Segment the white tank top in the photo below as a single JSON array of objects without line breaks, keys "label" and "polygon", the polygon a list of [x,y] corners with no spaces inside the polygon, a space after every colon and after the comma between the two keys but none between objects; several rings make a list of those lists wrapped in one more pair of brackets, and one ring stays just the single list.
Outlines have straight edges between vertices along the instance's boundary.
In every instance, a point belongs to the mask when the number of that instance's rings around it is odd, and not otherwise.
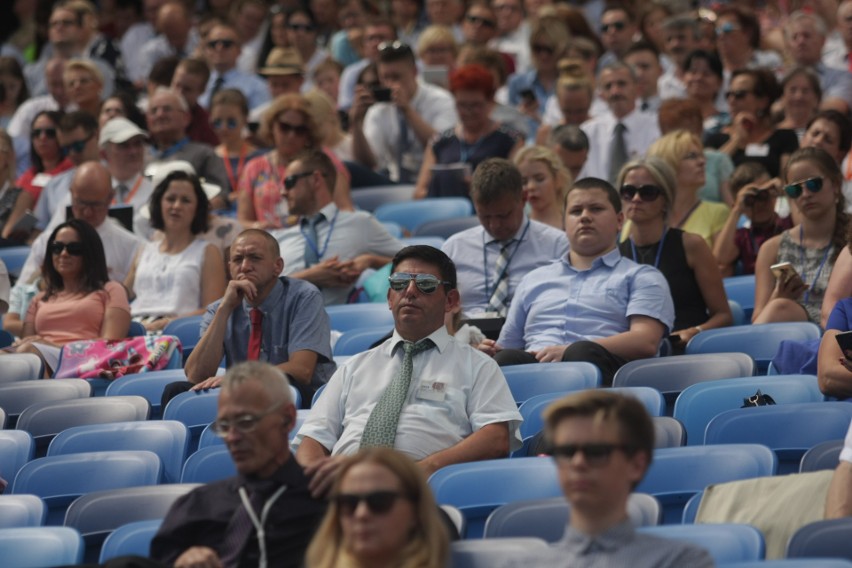
[{"label": "white tank top", "polygon": [[153,316],[180,315],[197,310],[201,307],[201,287],[202,269],[207,242],[198,238],[179,254],[166,254],[159,251],[160,242],[149,242],[143,248],[136,271],[134,286],[136,297],[131,306],[132,316]]}]

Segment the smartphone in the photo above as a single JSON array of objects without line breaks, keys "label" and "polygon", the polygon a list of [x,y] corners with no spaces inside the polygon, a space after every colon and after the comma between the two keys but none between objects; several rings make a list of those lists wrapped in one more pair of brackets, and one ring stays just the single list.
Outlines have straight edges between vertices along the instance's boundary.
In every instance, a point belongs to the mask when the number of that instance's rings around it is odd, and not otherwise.
[{"label": "smartphone", "polygon": [[771,265],[770,269],[777,280],[785,282],[797,274],[796,270],[791,263],[787,262]]},{"label": "smartphone", "polygon": [[835,336],[836,340],[840,347],[846,359],[852,361],[852,331],[848,331],[846,332],[840,333]]},{"label": "smartphone", "polygon": [[383,87],[372,87],[372,93],[374,98],[376,102],[391,102],[391,89]]}]

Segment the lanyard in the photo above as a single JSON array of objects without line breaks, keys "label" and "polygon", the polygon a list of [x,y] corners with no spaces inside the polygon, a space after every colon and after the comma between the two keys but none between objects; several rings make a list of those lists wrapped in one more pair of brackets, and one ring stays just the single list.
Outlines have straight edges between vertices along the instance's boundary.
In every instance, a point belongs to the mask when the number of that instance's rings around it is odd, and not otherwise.
[{"label": "lanyard", "polygon": [[184,137],[184,138],[172,146],[163,150],[160,154],[158,158],[162,159],[166,158],[176,153],[189,143],[189,137]]},{"label": "lanyard", "polygon": [[260,554],[258,568],[268,568],[268,563],[264,525],[267,519],[269,511],[275,502],[286,490],[288,486],[281,486],[264,504],[261,513],[260,519],[258,519],[256,514],[252,507],[246,491],[245,487],[240,487],[239,492],[240,497],[252,523],[256,530]]},{"label": "lanyard", "polygon": [[[140,186],[143,179],[141,175],[138,176],[133,186],[124,199],[124,204],[129,204],[137,192]],[[117,199],[118,195],[113,200],[112,204],[114,205],[118,203]]]},{"label": "lanyard", "polygon": [[[530,220],[528,219],[523,231],[517,243],[515,248],[507,260],[502,272],[496,277],[495,284],[500,282],[503,278],[514,256],[517,252],[525,237],[530,226]],[[489,272],[487,262],[487,256],[485,238],[485,231],[483,231],[483,258],[484,288],[486,297],[490,298],[494,291],[490,291],[489,278]]]},{"label": "lanyard", "polygon": [[682,228],[684,225],[699,206],[701,205],[702,201],[699,199],[690,209],[677,225],[677,228]]},{"label": "lanyard", "polygon": [[247,144],[243,143],[240,149],[238,162],[236,172],[233,171],[230,157],[226,151],[223,160],[231,186],[231,191],[237,191],[237,184],[244,167],[247,149]]},{"label": "lanyard", "polygon": [[468,163],[469,160],[475,153],[484,139],[491,133],[489,132],[479,138],[472,144],[467,143],[460,134],[458,135],[459,145],[460,162],[464,163]]},{"label": "lanyard", "polygon": [[300,231],[305,240],[307,245],[316,253],[318,259],[322,259],[328,248],[331,235],[334,229],[337,218],[340,211],[339,208],[335,213],[330,223],[330,227],[321,250],[317,248],[318,243],[315,243],[311,237],[305,232],[302,224],[300,224]]},{"label": "lanyard", "polygon": [[[658,244],[657,249],[654,265],[654,267],[658,269],[661,258],[661,255],[667,234],[668,228],[664,226],[664,230],[661,239]],[[638,263],[640,262],[637,255],[637,251],[634,242],[632,238],[629,239],[632,255],[633,260]]]},{"label": "lanyard", "polygon": [[[831,243],[828,245],[812,282],[808,287],[805,293],[803,303],[807,303],[810,293],[814,288],[826,262],[830,252],[833,247]],[[802,274],[802,279],[806,282],[805,249],[803,242],[803,226],[800,224],[799,238],[800,236],[800,259]]]}]

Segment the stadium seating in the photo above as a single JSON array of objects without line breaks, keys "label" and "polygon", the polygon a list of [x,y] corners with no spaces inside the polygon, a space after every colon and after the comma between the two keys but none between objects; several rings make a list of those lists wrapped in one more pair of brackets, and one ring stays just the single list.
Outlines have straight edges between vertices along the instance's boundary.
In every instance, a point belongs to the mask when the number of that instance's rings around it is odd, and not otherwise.
[{"label": "stadium seating", "polygon": [[189,452],[194,451],[197,447],[202,430],[216,419],[220,389],[212,389],[208,391],[188,391],[175,396],[167,405],[163,412],[163,420],[174,420],[184,423],[190,431],[190,437]]},{"label": "stadium seating", "polygon": [[724,278],[723,283],[727,298],[736,302],[742,308],[745,318],[745,324],[750,324],[754,308],[755,300],[755,275],[743,275]]},{"label": "stadium seating", "polygon": [[105,392],[105,396],[120,396],[135,395],[144,397],[151,406],[151,418],[159,418],[162,413],[161,402],[163,390],[169,383],[187,380],[183,369],[170,369],[145,373],[127,375],[111,382]]},{"label": "stadium seating", "polygon": [[30,246],[16,246],[14,247],[6,247],[0,248],[0,259],[5,265],[10,276],[16,278],[19,276],[25,262],[30,253]]},{"label": "stadium seating", "polygon": [[471,216],[474,212],[470,199],[459,197],[444,197],[384,204],[377,207],[374,212],[375,217],[380,221],[392,221],[399,224],[410,233],[414,231],[422,224],[432,221]]},{"label": "stadium seating", "polygon": [[109,534],[104,541],[101,550],[99,561],[102,564],[116,557],[129,555],[142,556],[148,556],[151,542],[162,522],[160,519],[132,522],[121,526]]},{"label": "stadium seating", "polygon": [[181,477],[181,483],[207,483],[225,478],[236,474],[236,468],[226,447],[222,445],[214,446],[199,449],[188,457],[184,465]]},{"label": "stadium seating", "polygon": [[84,548],[82,538],[76,530],[66,527],[52,526],[50,527],[33,527],[0,529],[0,557],[4,568],[45,568],[54,566],[79,564],[82,560]]},{"label": "stadium seating", "polygon": [[[0,405],[7,414],[7,428],[13,428],[17,422],[20,414],[27,408],[36,403],[88,398],[91,394],[91,387],[84,381],[69,379],[67,380],[31,380],[0,384]],[[4,365],[6,356],[4,356]]]},{"label": "stadium seating", "polygon": [[590,363],[580,362],[555,362],[544,365],[538,364],[509,366],[501,368],[514,398],[516,402],[520,405],[534,396],[549,393],[565,393],[597,387],[601,385],[601,374],[599,369]]},{"label": "stadium seating", "polygon": [[44,366],[42,361],[38,355],[28,353],[16,354],[3,354],[3,364],[0,370],[0,385],[7,383],[37,379],[43,378],[44,370]]},{"label": "stadium seating", "polygon": [[171,320],[163,330],[163,334],[177,336],[180,340],[182,348],[182,353],[184,364],[194,348],[200,340],[200,326],[203,316],[199,315],[187,316]]},{"label": "stadium seating", "polygon": [[472,540],[464,540],[451,542],[451,561],[450,565],[454,568],[491,568],[504,562],[508,559],[516,559],[521,563],[532,550],[546,548],[547,544],[544,540],[533,538],[502,538],[504,539]]},{"label": "stadium seating", "polygon": [[850,536],[852,532],[852,518],[845,518],[819,521],[803,526],[795,532],[788,543],[787,552],[787,558],[841,558],[852,561],[852,540]]},{"label": "stadium seating", "polygon": [[426,222],[421,224],[413,231],[412,235],[416,237],[421,236],[437,236],[446,239],[457,233],[476,226],[480,224],[478,217],[472,216],[447,219]]},{"label": "stadium seating", "polygon": [[15,430],[0,430],[0,477],[2,477],[11,483],[22,466],[33,458],[35,454],[35,444],[33,438],[28,432]]},{"label": "stadium seating", "polygon": [[5,494],[0,496],[0,529],[22,527],[35,527],[44,525],[46,518],[47,509],[43,500],[35,495],[21,494],[23,495],[11,495]]},{"label": "stadium seating", "polygon": [[350,304],[326,306],[326,311],[330,317],[330,329],[344,333],[354,329],[384,327],[387,332],[392,330],[394,326],[393,315],[386,304],[380,303],[366,303],[364,304]]},{"label": "stadium seating", "polygon": [[823,442],[814,446],[803,455],[800,464],[799,472],[803,473],[836,468],[839,462],[839,456],[844,444],[844,439]]},{"label": "stadium seating", "polygon": [[357,328],[344,332],[338,339],[334,346],[333,353],[335,357],[349,355],[355,355],[367,350],[377,341],[391,332],[393,328],[392,322],[390,326],[384,325],[376,327]]},{"label": "stadium seating", "polygon": [[374,212],[379,206],[391,203],[410,202],[414,193],[415,188],[414,184],[398,184],[394,185],[374,186],[367,187],[352,188],[351,197],[354,204],[358,209],[364,210],[370,212]]},{"label": "stadium seating", "polygon": [[729,562],[754,561],[763,559],[765,555],[765,543],[762,533],[752,525],[738,524],[701,524],[699,525],[672,525],[645,527],[638,528],[638,532],[669,539],[686,541],[705,549],[710,553],[717,565],[724,566]]}]

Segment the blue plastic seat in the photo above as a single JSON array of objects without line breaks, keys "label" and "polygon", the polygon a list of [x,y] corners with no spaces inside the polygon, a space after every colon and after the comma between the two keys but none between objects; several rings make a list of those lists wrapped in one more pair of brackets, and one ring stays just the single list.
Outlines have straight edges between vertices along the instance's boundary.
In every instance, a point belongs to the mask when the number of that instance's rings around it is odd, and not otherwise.
[{"label": "blue plastic seat", "polygon": [[213,389],[206,391],[188,391],[175,396],[167,405],[163,412],[163,420],[174,420],[184,423],[190,431],[190,439],[189,452],[194,451],[197,447],[202,430],[216,419],[220,389]]},{"label": "blue plastic seat", "polygon": [[732,315],[732,325],[735,326],[750,324],[750,318],[746,320],[746,316],[744,310],[738,302],[729,299],[728,302]]},{"label": "blue plastic seat", "polygon": [[163,334],[177,336],[180,340],[182,348],[182,353],[184,364],[200,339],[200,327],[203,315],[194,315],[174,319],[167,324],[163,330]]},{"label": "blue plastic seat", "polygon": [[382,222],[382,225],[387,231],[390,235],[396,238],[403,238],[403,230],[401,226],[397,223],[390,221]]},{"label": "blue plastic seat", "polygon": [[501,565],[508,559],[515,559],[520,563],[529,555],[530,551],[547,548],[547,544],[544,540],[535,538],[500,538],[502,539],[476,540],[461,540],[452,542],[450,547],[451,559],[449,566],[456,568],[492,568],[497,565]]},{"label": "blue plastic seat", "polygon": [[674,525],[647,527],[638,528],[638,532],[652,535],[662,538],[685,541],[703,548],[709,552],[717,565],[723,566],[730,562],[762,560],[765,556],[765,543],[762,533],[753,526],[744,524],[700,524],[698,525]]},{"label": "blue plastic seat", "polygon": [[141,396],[148,400],[151,407],[151,414],[154,419],[162,415],[161,401],[164,388],[170,383],[182,381],[186,381],[186,376],[183,369],[170,369],[137,374],[127,375],[111,382],[105,392],[105,396],[119,396],[134,395]]},{"label": "blue plastic seat", "polygon": [[438,503],[452,505],[460,509],[466,517],[468,538],[478,538],[482,535],[485,521],[490,513],[499,506],[516,501],[562,496],[558,481],[556,467],[552,459],[533,457],[504,460],[486,460],[477,462],[454,464],[440,469],[429,478],[429,482]]},{"label": "blue plastic seat", "polygon": [[687,345],[686,350],[687,355],[716,353],[737,351],[749,354],[755,361],[759,374],[765,374],[769,364],[776,354],[781,341],[788,340],[801,342],[819,339],[821,334],[819,326],[809,322],[784,322],[722,328],[708,330],[693,337]]},{"label": "blue plastic seat", "polygon": [[444,197],[393,203],[388,203],[381,205],[375,209],[374,214],[379,221],[392,221],[399,224],[410,233],[425,222],[471,216],[475,213],[470,199],[459,197]]},{"label": "blue plastic seat", "polygon": [[657,417],[652,417],[655,431],[655,448],[666,448],[681,447],[687,444],[687,433],[682,423],[677,419],[667,416],[659,416]]},{"label": "blue plastic seat", "polygon": [[16,246],[14,247],[8,247],[0,248],[0,259],[5,265],[10,276],[17,278],[19,275],[31,251],[31,246]]},{"label": "blue plastic seat", "polygon": [[0,384],[0,405],[7,414],[7,427],[12,428],[17,423],[18,417],[25,409],[37,403],[87,398],[91,396],[91,387],[84,381],[73,379],[66,380],[29,380],[10,383]]},{"label": "blue plastic seat", "polygon": [[755,303],[755,276],[753,275],[745,275],[729,277],[723,279],[723,285],[728,299],[737,302],[744,312],[745,320],[746,324],[750,325]]},{"label": "blue plastic seat", "polygon": [[847,517],[838,519],[824,520],[808,524],[798,529],[793,535],[788,543],[786,556],[790,558],[840,558],[852,561],[852,540],[850,536],[852,532],[852,518]]},{"label": "blue plastic seat", "polygon": [[840,559],[828,558],[821,559],[813,558],[805,559],[786,559],[755,561],[726,563],[722,568],[852,568],[852,561]]},{"label": "blue plastic seat", "polygon": [[424,245],[439,249],[441,249],[445,241],[443,238],[434,236],[415,236],[401,239],[400,240],[404,246]]},{"label": "blue plastic seat", "polygon": [[[11,346],[14,342],[14,336],[6,330],[0,329],[0,348],[5,348]],[[3,380],[3,377],[0,377],[0,380]]]},{"label": "blue plastic seat", "polygon": [[80,495],[95,491],[158,484],[162,476],[162,464],[156,454],[146,451],[112,451],[108,452],[91,452],[41,458],[30,461],[21,468],[12,485],[11,494],[33,494],[43,498],[48,508],[47,525],[62,524],[67,506]]},{"label": "blue plastic seat", "polygon": [[97,451],[132,450],[147,450],[157,454],[163,465],[163,483],[178,483],[184,461],[188,453],[189,435],[188,429],[183,423],[169,420],[161,421],[144,421],[88,425],[69,428],[59,433],[51,442],[47,451],[48,456]]},{"label": "blue plastic seat", "polygon": [[[553,544],[563,537],[570,515],[570,505],[563,496],[548,499],[513,502],[499,507],[489,515],[484,528],[484,538],[529,537],[540,538]],[[627,507],[628,515],[634,527],[658,525],[660,521],[662,510],[660,504],[653,496],[634,492],[630,496]]]},{"label": "blue plastic seat", "polygon": [[0,529],[0,557],[5,568],[45,568],[53,566],[78,564],[82,561],[84,548],[82,538],[76,530],[66,527],[52,526],[50,527],[32,527]]},{"label": "blue plastic seat", "polygon": [[13,353],[3,355],[3,363],[0,367],[0,385],[13,382],[41,379],[44,373],[44,366],[42,361],[39,356],[29,353],[23,353],[19,354]]},{"label": "blue plastic seat", "polygon": [[687,387],[704,381],[749,376],[754,374],[755,366],[752,358],[742,353],[731,352],[722,354],[709,354],[698,356],[672,356],[630,361],[619,369],[614,376],[613,383],[614,387],[643,386],[655,388],[663,394],[669,405],[673,405],[677,395]]},{"label": "blue plastic seat", "polygon": [[104,541],[101,550],[99,561],[102,564],[114,558],[127,555],[147,557],[150,552],[150,544],[162,523],[161,519],[132,522],[121,526],[109,534]]},{"label": "blue plastic seat", "polygon": [[764,476],[774,475],[777,468],[777,457],[768,447],[755,444],[729,444],[712,446],[691,446],[672,448],[663,448],[655,450],[653,460],[645,476],[635,490],[653,495],[663,504],[663,514],[664,524],[681,523],[684,505],[694,495],[701,492],[707,485]]},{"label": "blue plastic seat", "polygon": [[844,439],[823,442],[812,447],[803,455],[800,463],[799,472],[804,473],[822,470],[835,469],[839,463],[839,456],[844,444]]},{"label": "blue plastic seat", "polygon": [[391,203],[408,202],[412,199],[415,188],[415,184],[392,184],[388,185],[353,188],[350,193],[354,205],[359,209],[371,212],[375,211],[379,206]]},{"label": "blue plastic seat", "polygon": [[386,326],[352,329],[343,333],[336,342],[333,351],[334,356],[354,355],[366,351],[377,341],[392,331],[393,325]]},{"label": "blue plastic seat", "polygon": [[134,320],[133,319],[130,323],[129,329],[126,337],[141,337],[147,335],[147,331],[142,323]]},{"label": "blue plastic seat", "polygon": [[385,303],[364,303],[362,304],[350,304],[326,306],[326,311],[330,320],[330,329],[344,333],[354,329],[385,327],[385,334],[394,328],[393,314]]},{"label": "blue plastic seat", "polygon": [[10,495],[0,495],[0,529],[22,527],[35,527],[44,525],[46,518],[47,509],[43,500],[37,496],[24,494],[22,495]]},{"label": "blue plastic seat", "polygon": [[191,454],[185,462],[181,477],[181,483],[208,483],[236,475],[236,467],[232,460],[228,450],[224,445],[204,447]]},{"label": "blue plastic seat", "polygon": [[477,216],[473,215],[466,217],[461,217],[431,221],[420,224],[412,233],[413,236],[434,236],[446,239],[457,233],[480,225],[480,222]]},{"label": "blue plastic seat", "polygon": [[312,407],[313,408],[316,404],[320,397],[326,386],[326,384],[323,384],[316,390],[312,398],[311,408]]},{"label": "blue plastic seat", "polygon": [[0,430],[0,476],[10,482],[14,479],[17,473],[22,466],[33,458],[35,454],[35,443],[31,435],[27,432],[15,430]]},{"label": "blue plastic seat", "polygon": [[552,362],[554,363],[507,366],[501,368],[515,401],[520,405],[529,399],[535,396],[548,393],[560,393],[564,395],[576,391],[599,387],[601,383],[601,374],[599,369],[591,363],[579,362]]},{"label": "blue plastic seat", "polygon": [[819,389],[817,378],[811,375],[778,375],[769,377],[765,376],[738,378],[703,382],[686,388],[676,399],[673,416],[686,426],[688,445],[701,445],[704,441],[704,434],[708,423],[717,415],[724,411],[741,408],[744,400],[756,394],[757,390],[772,397],[778,405],[785,404],[823,401],[823,396]]},{"label": "blue plastic seat", "polygon": [[790,473],[798,471],[800,460],[806,451],[819,443],[844,437],[852,420],[852,405],[847,402],[819,402],[765,406],[732,410],[719,414],[708,423],[705,433],[705,444],[755,443],[765,445],[775,451],[779,459],[778,473]]}]

